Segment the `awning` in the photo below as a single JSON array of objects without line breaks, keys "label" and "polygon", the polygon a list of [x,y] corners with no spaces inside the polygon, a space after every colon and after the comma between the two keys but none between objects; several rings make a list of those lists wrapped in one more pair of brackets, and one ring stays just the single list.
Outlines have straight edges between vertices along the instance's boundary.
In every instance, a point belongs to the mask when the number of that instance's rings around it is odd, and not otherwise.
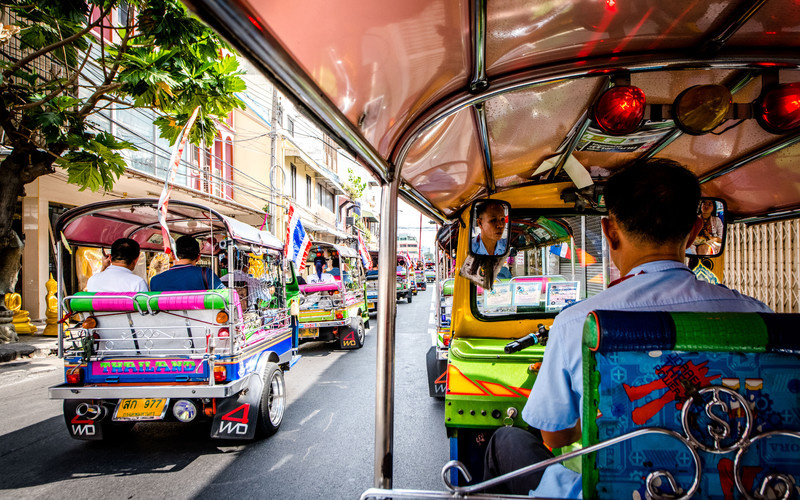
[{"label": "awning", "polygon": [[305,229],[316,232],[328,233],[336,237],[344,239],[353,237],[353,236],[331,226],[310,221],[302,217],[301,218],[302,224]]},{"label": "awning", "polygon": [[361,211],[361,219],[367,222],[378,222],[378,220],[375,215],[371,212],[362,208]]}]

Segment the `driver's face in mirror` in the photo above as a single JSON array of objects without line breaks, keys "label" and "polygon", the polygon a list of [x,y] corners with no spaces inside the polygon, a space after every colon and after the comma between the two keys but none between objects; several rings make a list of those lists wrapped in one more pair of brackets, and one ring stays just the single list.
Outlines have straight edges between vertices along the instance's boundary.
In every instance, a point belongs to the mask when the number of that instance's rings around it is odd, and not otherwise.
[{"label": "driver's face in mirror", "polygon": [[476,225],[480,232],[477,241],[473,242],[473,251],[478,254],[487,255],[502,255],[506,250],[503,238],[506,225],[506,213],[504,205],[499,203],[487,202],[478,206],[476,210]]}]

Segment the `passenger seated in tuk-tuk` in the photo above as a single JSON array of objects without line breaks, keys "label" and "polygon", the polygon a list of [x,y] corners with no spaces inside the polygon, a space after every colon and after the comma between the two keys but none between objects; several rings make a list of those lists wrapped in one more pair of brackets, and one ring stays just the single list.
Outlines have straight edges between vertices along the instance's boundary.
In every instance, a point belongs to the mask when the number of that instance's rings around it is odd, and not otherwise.
[{"label": "passenger seated in tuk-tuk", "polygon": [[[487,479],[553,457],[547,447],[559,448],[578,441],[581,436],[581,414],[583,391],[581,344],[583,326],[588,313],[595,310],[729,312],[772,312],[763,303],[725,287],[698,280],[690,268],[684,264],[685,252],[702,228],[702,220],[696,215],[701,190],[694,175],[675,161],[654,159],[643,164],[630,166],[614,174],[607,182],[605,193],[608,218],[602,220],[603,231],[608,241],[610,257],[623,277],[610,284],[607,290],[563,310],[554,321],[541,367],[521,417],[536,431],[530,432],[514,427],[499,428],[490,440],[485,457],[485,474]],[[581,492],[581,475],[559,464],[502,484],[500,488],[511,493],[561,498],[576,498]]]},{"label": "passenger seated in tuk-tuk", "polygon": [[326,283],[335,283],[335,279],[333,275],[324,271],[327,264],[327,259],[321,255],[314,258],[315,273],[308,275],[307,284]]},{"label": "passenger seated in tuk-tuk", "polygon": [[500,203],[489,200],[477,206],[476,213],[476,224],[480,229],[480,233],[471,243],[473,253],[484,255],[504,255],[507,243],[503,236],[506,224],[506,216],[504,206]]},{"label": "passenger seated in tuk-tuk", "polygon": [[178,238],[175,243],[175,252],[178,259],[170,269],[152,277],[150,281],[150,287],[152,291],[177,291],[219,289],[225,288],[219,277],[209,268],[196,266],[200,258],[200,246],[196,239],[187,235]]},{"label": "passenger seated in tuk-tuk", "polygon": [[112,244],[110,256],[104,254],[102,271],[90,277],[86,285],[86,291],[91,292],[148,292],[148,287],[146,281],[133,273],[140,256],[140,245],[134,240],[127,238],[119,238]]}]

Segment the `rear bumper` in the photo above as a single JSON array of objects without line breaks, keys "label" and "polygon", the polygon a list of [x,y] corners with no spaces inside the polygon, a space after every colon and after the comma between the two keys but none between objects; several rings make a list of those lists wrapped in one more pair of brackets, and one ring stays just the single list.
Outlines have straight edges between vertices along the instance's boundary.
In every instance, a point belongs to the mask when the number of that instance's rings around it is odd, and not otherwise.
[{"label": "rear bumper", "polygon": [[237,394],[247,386],[249,379],[254,374],[250,374],[240,379],[224,384],[211,386],[207,385],[149,385],[116,387],[112,386],[77,386],[65,384],[53,386],[48,389],[50,399],[124,399],[162,397],[173,398],[226,398]]}]

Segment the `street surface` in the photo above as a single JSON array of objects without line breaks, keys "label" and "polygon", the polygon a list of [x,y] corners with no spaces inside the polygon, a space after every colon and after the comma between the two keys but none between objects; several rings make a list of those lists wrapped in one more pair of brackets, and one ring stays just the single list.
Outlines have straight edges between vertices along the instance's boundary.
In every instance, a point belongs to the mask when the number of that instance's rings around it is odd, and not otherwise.
[{"label": "street surface", "polygon": [[[62,382],[61,361],[56,356],[0,364],[0,494],[0,498],[96,499],[181,498],[272,498],[276,499],[357,498],[373,481],[376,330],[374,315],[362,350],[338,351],[333,344],[309,343],[299,348],[303,357],[286,375],[288,405],[280,431],[264,441],[245,443],[212,440],[208,436],[208,424],[139,423],[125,440],[115,444],[77,441],[69,438],[61,411],[61,401],[47,399],[47,387]],[[443,401],[428,397],[425,355],[431,344],[433,321],[433,286],[419,293],[410,305],[403,300],[398,304],[396,357],[394,479],[394,488],[444,489],[439,474],[449,455],[445,430]]]}]

